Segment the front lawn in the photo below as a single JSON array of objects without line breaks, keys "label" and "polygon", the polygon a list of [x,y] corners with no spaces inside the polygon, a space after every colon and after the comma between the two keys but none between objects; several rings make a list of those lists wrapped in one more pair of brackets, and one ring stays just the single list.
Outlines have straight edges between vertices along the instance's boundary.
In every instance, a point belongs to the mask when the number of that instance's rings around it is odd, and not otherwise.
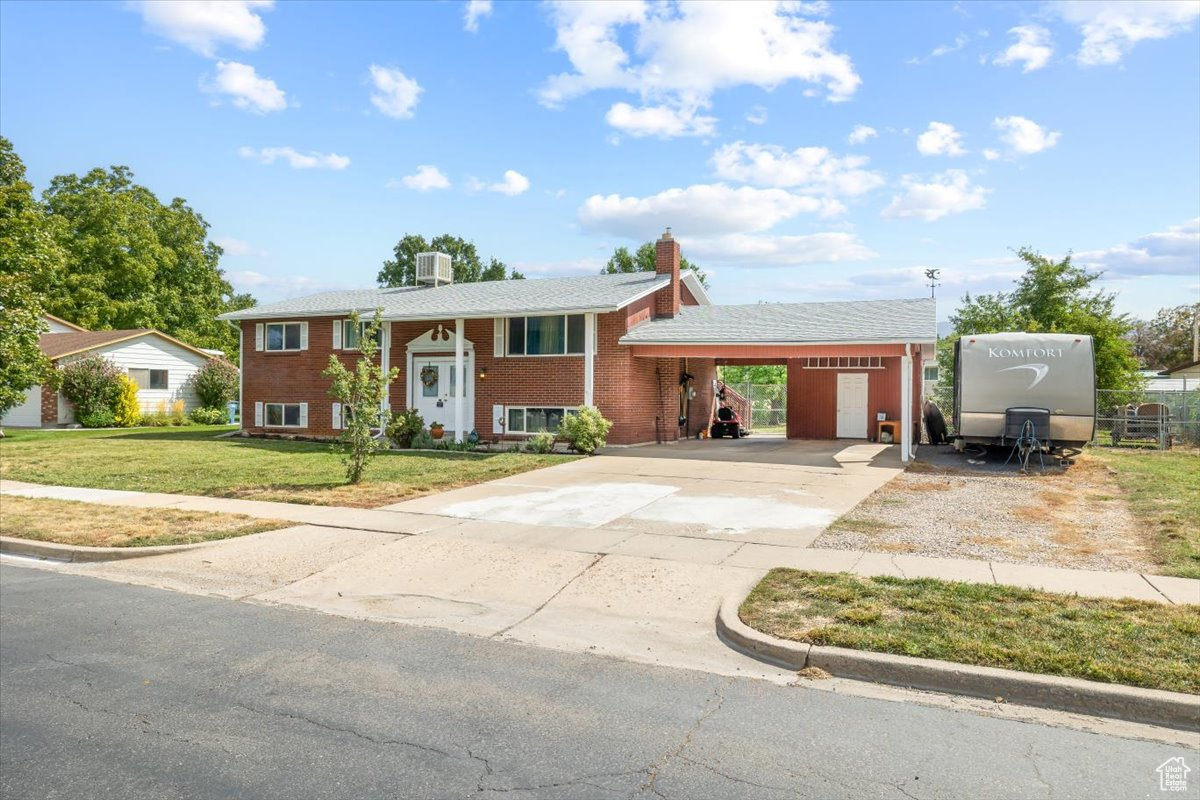
[{"label": "front lawn", "polygon": [[0,443],[0,478],[46,484],[160,492],[359,507],[376,507],[432,492],[478,483],[572,460],[574,456],[507,453],[488,454],[392,451],[381,453],[371,464],[362,485],[346,485],[340,456],[325,444],[215,436],[230,429],[222,426],[122,431],[22,431],[10,429]]},{"label": "front lawn", "polygon": [[5,495],[0,506],[0,534],[26,539],[74,545],[108,547],[138,547],[187,544],[235,537],[291,526],[290,522],[258,519],[238,514],[213,513],[156,508],[133,508],[51,499]]},{"label": "front lawn", "polygon": [[1200,605],[1163,605],[1139,600],[1090,598],[995,585],[809,572],[780,568],[769,572],[741,605],[739,616],[748,626],[775,637],[814,644],[882,652],[1128,685],[1200,694]]},{"label": "front lawn", "polygon": [[1200,453],[1184,450],[1143,452],[1093,448],[1089,452],[1112,471],[1118,484],[1127,494],[1131,510],[1146,527],[1151,536],[1155,559],[1161,566],[1161,574],[1200,579]]}]

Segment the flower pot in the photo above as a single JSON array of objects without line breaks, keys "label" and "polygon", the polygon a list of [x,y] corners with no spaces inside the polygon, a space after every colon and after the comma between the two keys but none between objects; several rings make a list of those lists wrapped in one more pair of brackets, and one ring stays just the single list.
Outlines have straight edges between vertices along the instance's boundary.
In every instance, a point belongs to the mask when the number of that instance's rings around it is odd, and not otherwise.
[{"label": "flower pot", "polygon": [[435,440],[439,440],[443,438],[444,432],[444,428],[441,426],[431,427],[430,431],[431,437]]}]

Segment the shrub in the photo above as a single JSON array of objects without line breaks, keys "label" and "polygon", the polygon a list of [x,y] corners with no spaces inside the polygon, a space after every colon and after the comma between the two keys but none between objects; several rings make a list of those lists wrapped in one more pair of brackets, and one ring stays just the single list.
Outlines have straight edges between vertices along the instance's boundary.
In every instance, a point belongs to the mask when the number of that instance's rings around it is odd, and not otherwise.
[{"label": "shrub", "polygon": [[77,412],[76,419],[80,425],[86,428],[95,428],[112,427],[116,425],[114,414],[112,410],[104,408],[81,412]]},{"label": "shrub", "polygon": [[222,408],[205,408],[201,407],[193,410],[189,415],[190,419],[197,424],[206,425],[215,425],[226,424],[228,417],[228,413],[226,409]]},{"label": "shrub", "polygon": [[413,437],[424,429],[424,421],[416,409],[411,408],[395,416],[388,426],[386,431],[388,439],[398,448],[409,448],[413,446]]},{"label": "shrub", "polygon": [[113,414],[115,425],[123,427],[131,427],[139,424],[142,416],[138,399],[138,386],[127,374],[118,375],[120,388]]},{"label": "shrub", "polygon": [[553,452],[555,437],[553,433],[543,430],[531,436],[525,444],[525,451],[540,454],[547,454]]},{"label": "shrub", "polygon": [[191,423],[186,414],[186,403],[182,400],[176,400],[171,403],[170,424],[174,426],[183,426]]},{"label": "shrub", "polygon": [[208,408],[222,409],[238,396],[239,380],[239,371],[234,365],[222,359],[212,359],[205,363],[191,378],[193,388],[202,406]]},{"label": "shrub", "polygon": [[[87,355],[71,361],[60,368],[60,387],[63,394],[74,406],[77,419],[82,422],[83,418],[96,419],[97,412],[106,412],[112,416],[121,393],[121,370],[111,361],[101,355]],[[107,424],[113,424],[111,418]]]},{"label": "shrub", "polygon": [[141,419],[141,425],[148,427],[165,427],[171,424],[170,417],[157,411],[156,413],[144,414]]},{"label": "shrub", "polygon": [[428,430],[423,429],[413,435],[410,446],[414,449],[433,449],[435,444],[434,440]]},{"label": "shrub", "polygon": [[568,414],[561,423],[560,434],[574,450],[589,455],[606,445],[606,437],[613,423],[605,418],[595,406],[583,406],[574,414]]}]

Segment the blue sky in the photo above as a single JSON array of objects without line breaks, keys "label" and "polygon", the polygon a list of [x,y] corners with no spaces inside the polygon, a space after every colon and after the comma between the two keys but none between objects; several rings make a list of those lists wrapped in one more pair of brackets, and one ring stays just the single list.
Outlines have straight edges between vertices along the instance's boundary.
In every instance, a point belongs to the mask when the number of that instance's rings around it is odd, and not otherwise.
[{"label": "blue sky", "polygon": [[328,288],[371,285],[382,261],[404,233],[457,234],[532,277],[596,272],[615,246],[651,240],[670,224],[686,255],[710,271],[713,299],[729,303],[922,296],[925,267],[942,269],[939,316],[945,317],[963,293],[1005,289],[1020,271],[1011,250],[1024,244],[1104,270],[1122,311],[1140,315],[1200,298],[1200,2],[922,3],[351,3],[33,3],[0,3],[0,131],[13,141],[39,191],[56,174],[124,163],[163,200],[182,195],[205,216],[226,252],[221,264],[236,286],[266,301]]}]

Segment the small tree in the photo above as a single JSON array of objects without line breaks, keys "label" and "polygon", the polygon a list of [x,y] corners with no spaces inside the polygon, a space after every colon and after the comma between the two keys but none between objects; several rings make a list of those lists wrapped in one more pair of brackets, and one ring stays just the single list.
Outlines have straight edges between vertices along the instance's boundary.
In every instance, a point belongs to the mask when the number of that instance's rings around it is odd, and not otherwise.
[{"label": "small tree", "polygon": [[210,359],[194,375],[192,379],[194,389],[202,407],[221,410],[238,395],[239,383],[239,371],[233,364],[222,359]]},{"label": "small tree", "polygon": [[572,448],[581,453],[589,455],[606,445],[606,437],[613,423],[603,417],[600,411],[594,406],[581,406],[576,414],[567,414],[560,425],[559,434],[568,441]]},{"label": "small tree", "polygon": [[131,427],[137,425],[141,419],[141,412],[138,397],[138,385],[125,374],[118,375],[119,393],[114,408],[114,421],[117,426],[124,427]]},{"label": "small tree", "polygon": [[87,355],[71,361],[60,368],[60,385],[63,395],[74,405],[76,416],[85,426],[88,420],[98,420],[109,419],[109,425],[121,391],[120,379],[124,375],[113,362],[100,355]]},{"label": "small tree", "polygon": [[[398,368],[387,369],[375,361],[378,350],[377,338],[382,328],[381,310],[377,309],[373,321],[358,339],[359,358],[353,370],[347,368],[336,355],[331,354],[328,365],[322,374],[332,380],[330,394],[341,404],[344,431],[338,440],[338,446],[342,453],[348,482],[354,484],[359,483],[369,462],[376,452],[388,446],[384,434],[391,414],[381,407],[389,386],[399,373]],[[359,326],[359,314],[353,313],[350,318],[355,329]],[[375,436],[372,430],[379,430],[379,435]]]}]

